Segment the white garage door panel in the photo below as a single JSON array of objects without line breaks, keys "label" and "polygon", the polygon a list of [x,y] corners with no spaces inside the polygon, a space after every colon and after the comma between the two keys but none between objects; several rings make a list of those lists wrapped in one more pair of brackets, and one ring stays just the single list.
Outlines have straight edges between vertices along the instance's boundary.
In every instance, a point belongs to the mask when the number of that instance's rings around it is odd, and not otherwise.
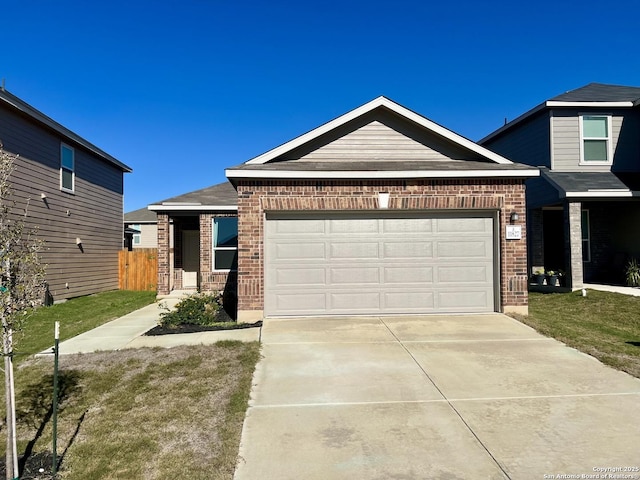
[{"label": "white garage door panel", "polygon": [[485,312],[494,311],[494,241],[493,220],[489,217],[466,217],[462,214],[435,215],[420,217],[393,218],[390,214],[378,213],[378,218],[327,214],[326,218],[267,218],[265,246],[265,311],[266,315],[375,314]]}]

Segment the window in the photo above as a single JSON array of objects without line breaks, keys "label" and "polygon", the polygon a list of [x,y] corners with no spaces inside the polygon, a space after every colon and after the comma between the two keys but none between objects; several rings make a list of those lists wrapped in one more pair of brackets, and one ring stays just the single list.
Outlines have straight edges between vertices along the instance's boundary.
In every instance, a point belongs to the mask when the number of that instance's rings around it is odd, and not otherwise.
[{"label": "window", "polygon": [[581,149],[581,163],[587,164],[594,163],[611,163],[611,116],[584,115],[580,117],[581,138],[582,136]]},{"label": "window", "polygon": [[582,249],[582,256],[583,262],[591,262],[590,247],[590,233],[589,214],[588,210],[582,210],[581,215],[581,227]]},{"label": "window", "polygon": [[64,144],[61,145],[60,178],[60,187],[62,191],[74,192],[75,181],[74,166],[74,149]]},{"label": "window", "polygon": [[220,217],[213,219],[213,270],[237,270],[238,223],[237,217]]},{"label": "window", "polygon": [[[132,244],[135,245],[140,245],[141,243],[141,233],[137,233],[132,235]],[[141,227],[140,224],[134,224],[129,227],[131,228],[138,231],[139,232],[141,231]]]}]

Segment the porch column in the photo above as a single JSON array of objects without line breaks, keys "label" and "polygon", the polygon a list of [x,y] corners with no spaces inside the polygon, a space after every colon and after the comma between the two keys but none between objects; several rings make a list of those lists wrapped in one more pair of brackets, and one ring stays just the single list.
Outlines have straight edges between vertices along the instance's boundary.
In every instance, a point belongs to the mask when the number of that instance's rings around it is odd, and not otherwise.
[{"label": "porch column", "polygon": [[168,295],[170,291],[170,234],[169,215],[166,213],[157,213],[158,226],[157,230],[158,250],[158,265],[157,294],[160,295]]},{"label": "porch column", "polygon": [[575,290],[583,287],[583,264],[582,249],[581,202],[566,202],[564,210],[565,238],[565,258],[567,261],[568,270],[567,274],[568,286]]}]

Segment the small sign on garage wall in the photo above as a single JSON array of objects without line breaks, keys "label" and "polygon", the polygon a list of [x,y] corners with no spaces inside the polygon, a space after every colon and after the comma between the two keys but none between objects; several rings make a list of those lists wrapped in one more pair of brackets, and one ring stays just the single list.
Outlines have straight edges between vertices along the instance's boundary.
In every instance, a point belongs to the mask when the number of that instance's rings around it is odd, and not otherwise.
[{"label": "small sign on garage wall", "polygon": [[509,240],[520,240],[522,237],[522,226],[518,225],[507,225],[506,228],[506,239]]}]

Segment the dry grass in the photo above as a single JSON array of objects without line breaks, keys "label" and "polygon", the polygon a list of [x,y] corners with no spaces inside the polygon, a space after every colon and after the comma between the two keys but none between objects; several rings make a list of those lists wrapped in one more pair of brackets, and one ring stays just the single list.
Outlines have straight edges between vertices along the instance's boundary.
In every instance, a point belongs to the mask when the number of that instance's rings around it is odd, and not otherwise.
[{"label": "dry grass", "polygon": [[592,290],[588,290],[587,297],[582,297],[580,291],[563,294],[552,294],[530,293],[529,300],[529,316],[514,316],[519,320],[529,325],[545,335],[555,338],[579,350],[595,357],[606,364],[640,378],[640,297]]},{"label": "dry grass", "polygon": [[[178,478],[201,479],[231,479],[234,471],[243,419],[247,405],[253,371],[259,356],[259,343],[221,342],[213,346],[179,347],[168,349],[141,349],[60,357],[63,390],[58,423],[58,455],[62,456],[61,479],[161,479]],[[33,454],[51,451],[51,423],[50,416],[52,359],[34,359],[22,364],[15,375],[18,382],[17,403],[19,411],[19,450]]]}]

